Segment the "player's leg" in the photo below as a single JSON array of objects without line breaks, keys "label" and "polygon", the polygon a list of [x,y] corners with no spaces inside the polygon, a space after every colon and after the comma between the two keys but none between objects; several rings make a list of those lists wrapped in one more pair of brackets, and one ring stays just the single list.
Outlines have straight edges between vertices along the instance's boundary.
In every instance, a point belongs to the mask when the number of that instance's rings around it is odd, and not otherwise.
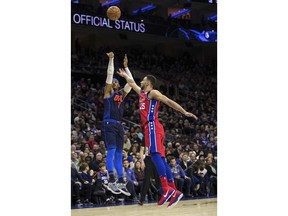
[{"label": "player's leg", "polygon": [[163,130],[161,134],[160,132],[159,138],[161,141],[161,146],[163,146],[163,150],[161,147],[162,160],[165,167],[169,187],[173,188],[175,191],[171,197],[171,198],[167,207],[170,208],[176,205],[183,196],[183,193],[176,188],[174,181],[173,175],[171,169],[168,164],[165,157],[164,140],[164,132]]},{"label": "player's leg", "polygon": [[113,193],[115,194],[119,194],[121,193],[114,182],[115,182],[114,173],[114,160],[116,149],[116,134],[117,130],[115,130],[115,123],[107,122],[103,125],[104,139],[107,151],[106,163],[106,167],[108,172],[109,177],[109,181],[107,189]]},{"label": "player's leg", "polygon": [[124,136],[124,130],[122,125],[121,124],[117,124],[117,133],[115,138],[116,146],[115,157],[114,162],[114,166],[116,170],[118,178],[118,183],[123,183],[123,165],[122,156],[123,152]]},{"label": "player's leg", "polygon": [[162,197],[161,198],[158,202],[158,205],[164,205],[175,192],[175,190],[168,185],[167,177],[165,168],[165,164],[164,164],[161,156],[160,153],[156,152],[150,154],[153,162],[155,166],[160,179],[161,184],[163,191]]},{"label": "player's leg", "polygon": [[124,140],[124,130],[122,125],[118,124],[117,127],[118,127],[118,131],[116,135],[116,150],[115,155],[114,164],[117,174],[118,178],[118,182],[116,185],[120,192],[127,196],[130,196],[131,194],[126,187],[126,184],[124,183],[123,176],[123,165],[122,156]]},{"label": "player's leg", "polygon": [[165,151],[164,152],[164,147],[162,144],[162,136],[163,138],[162,129],[157,126],[158,131],[157,132],[159,133],[156,133],[156,127],[155,122],[150,122],[148,125],[148,133],[146,133],[148,137],[146,138],[149,138],[144,140],[150,143],[148,144],[152,160],[155,166],[160,179],[163,192],[161,199],[158,201],[158,205],[164,205],[169,199],[173,194],[175,191],[173,188],[169,187],[167,179],[166,170],[165,164],[163,162],[162,157]]},{"label": "player's leg", "polygon": [[176,191],[177,189],[174,183],[174,180],[171,169],[167,162],[165,155],[165,148],[164,143],[165,135],[163,127],[160,127],[163,125],[160,125],[159,128],[159,134],[157,134],[157,139],[159,142],[157,143],[157,147],[159,152],[161,155],[163,163],[165,167],[165,170],[168,182],[168,185],[174,189]]},{"label": "player's leg", "polygon": [[177,189],[175,185],[173,176],[171,170],[171,169],[166,161],[166,160],[163,156],[162,158],[164,166],[165,164],[166,173],[168,181],[168,185],[175,190],[175,192],[171,197],[171,201],[170,199],[168,206],[166,207],[170,208],[176,205],[183,196],[183,193],[178,190]]}]

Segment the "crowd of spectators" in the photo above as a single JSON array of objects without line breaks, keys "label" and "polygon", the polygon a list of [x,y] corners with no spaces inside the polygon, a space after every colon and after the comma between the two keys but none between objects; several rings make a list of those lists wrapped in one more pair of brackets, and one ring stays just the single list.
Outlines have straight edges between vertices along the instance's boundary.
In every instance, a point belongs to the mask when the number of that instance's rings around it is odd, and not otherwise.
[{"label": "crowd of spectators", "polygon": [[[178,189],[185,193],[185,197],[208,196],[217,195],[217,93],[216,64],[204,65],[187,53],[175,58],[154,51],[146,51],[137,49],[128,51],[129,67],[133,74],[133,68],[144,71],[148,74],[152,74],[161,79],[163,84],[159,87],[164,94],[176,101],[187,110],[197,115],[198,120],[189,119],[163,104],[159,111],[159,118],[165,129],[165,144],[167,159],[170,165]],[[79,205],[83,203],[88,205],[100,203],[115,202],[119,200],[119,196],[113,196],[105,190],[105,177],[107,181],[107,174],[105,170],[106,150],[101,127],[104,107],[103,98],[103,91],[106,74],[107,58],[104,54],[104,47],[97,50],[79,50],[72,55],[71,114],[71,182],[73,204]],[[125,127],[125,134],[123,156],[123,168],[129,188],[131,195],[126,201],[136,201],[139,194],[144,176],[139,163],[140,156],[139,152],[143,136],[140,126],[140,118],[138,106],[138,96],[132,90],[124,102],[125,106],[123,123]],[[150,200],[156,197],[156,191],[154,195],[151,189]],[[121,60],[115,59],[115,64],[121,65]]]}]

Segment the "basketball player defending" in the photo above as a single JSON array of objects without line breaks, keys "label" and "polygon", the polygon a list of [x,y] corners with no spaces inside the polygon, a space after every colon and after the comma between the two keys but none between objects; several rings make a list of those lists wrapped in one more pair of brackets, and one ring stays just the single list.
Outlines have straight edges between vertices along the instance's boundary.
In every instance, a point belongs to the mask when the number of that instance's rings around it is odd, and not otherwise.
[{"label": "basketball player defending", "polygon": [[[106,54],[109,58],[107,73],[106,83],[104,91],[104,107],[103,128],[105,143],[107,148],[107,152],[106,165],[108,171],[109,177],[109,181],[107,189],[113,193],[118,194],[122,193],[127,196],[131,195],[127,189],[124,183],[123,178],[122,159],[122,155],[124,140],[124,131],[122,123],[121,125],[121,120],[123,116],[124,109],[124,105],[123,101],[130,91],[131,87],[127,83],[123,89],[119,90],[120,86],[119,81],[115,78],[113,78],[114,70],[114,52],[110,52]],[[127,66],[128,60],[126,54],[123,63],[125,68]],[[116,169],[118,180],[117,185],[114,176],[114,168]],[[128,69],[127,73],[132,81],[133,79],[132,75]]]},{"label": "basketball player defending", "polygon": [[142,125],[142,129],[144,133],[145,141],[145,146],[149,148],[152,160],[155,165],[157,171],[160,178],[161,183],[163,190],[163,194],[161,198],[158,203],[158,205],[164,205],[169,199],[171,197],[170,201],[167,207],[170,208],[176,205],[181,198],[183,197],[183,193],[177,190],[174,181],[172,173],[170,168],[166,161],[165,157],[164,136],[165,136],[164,129],[158,118],[158,111],[160,106],[160,102],[162,102],[185,115],[185,116],[190,117],[197,119],[195,115],[183,109],[179,104],[162,94],[157,90],[153,89],[156,83],[156,79],[154,76],[150,75],[145,76],[141,82],[141,89],[130,76],[123,69],[119,69],[118,74],[126,79],[128,83],[136,92],[139,96],[139,107]]}]

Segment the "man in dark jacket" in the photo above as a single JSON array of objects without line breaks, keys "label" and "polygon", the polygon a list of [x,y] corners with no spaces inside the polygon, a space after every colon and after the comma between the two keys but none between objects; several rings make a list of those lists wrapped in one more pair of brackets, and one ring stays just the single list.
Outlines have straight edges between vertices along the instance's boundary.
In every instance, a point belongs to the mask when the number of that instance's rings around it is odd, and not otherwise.
[{"label": "man in dark jacket", "polygon": [[88,181],[84,181],[80,174],[78,172],[75,168],[71,166],[71,189],[72,195],[74,195],[76,196],[76,200],[75,204],[78,205],[82,205],[80,198],[80,192],[82,189],[82,185],[87,185],[85,192],[84,190],[85,201],[89,198],[89,194],[91,194],[91,190],[90,185]]},{"label": "man in dark jacket", "polygon": [[206,160],[206,163],[205,167],[207,171],[207,179],[208,177],[207,184],[207,196],[212,195],[216,195],[217,193],[217,167],[213,165],[213,159],[210,157],[209,156]]}]

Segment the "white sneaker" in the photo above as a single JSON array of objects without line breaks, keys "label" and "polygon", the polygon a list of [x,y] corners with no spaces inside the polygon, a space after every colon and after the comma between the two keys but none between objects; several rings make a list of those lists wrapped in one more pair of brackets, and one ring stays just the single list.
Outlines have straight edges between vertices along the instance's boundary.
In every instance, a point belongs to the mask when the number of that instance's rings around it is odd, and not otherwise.
[{"label": "white sneaker", "polygon": [[116,186],[120,192],[127,196],[130,196],[132,194],[127,190],[126,185],[127,184],[121,183],[117,183]]},{"label": "white sneaker", "polygon": [[121,192],[116,185],[116,183],[113,183],[109,182],[107,186],[107,189],[113,193],[114,194],[121,194]]}]

